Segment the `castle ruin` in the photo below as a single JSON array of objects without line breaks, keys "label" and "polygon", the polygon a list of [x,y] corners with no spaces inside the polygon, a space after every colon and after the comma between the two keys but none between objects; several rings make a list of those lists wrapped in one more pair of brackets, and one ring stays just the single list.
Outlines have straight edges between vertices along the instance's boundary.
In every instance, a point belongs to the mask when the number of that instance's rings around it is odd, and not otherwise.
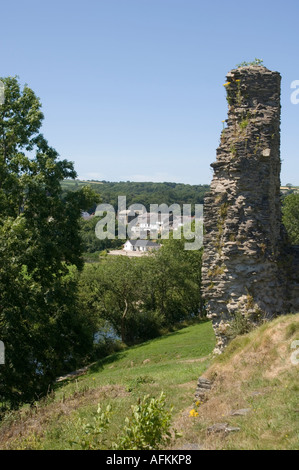
[{"label": "castle ruin", "polygon": [[212,320],[217,340],[217,348],[220,353],[228,339],[227,334],[229,326],[238,313],[252,322],[257,322],[262,318],[269,319],[281,314],[299,311],[299,247],[291,247],[282,221],[280,185],[280,115],[281,111],[280,96],[281,75],[277,72],[273,72],[262,66],[245,66],[230,71],[227,76],[226,88],[228,105],[228,117],[220,138],[216,161],[211,164],[214,172],[211,188],[204,201],[204,250],[202,272],[203,296],[206,301],[208,317]]}]

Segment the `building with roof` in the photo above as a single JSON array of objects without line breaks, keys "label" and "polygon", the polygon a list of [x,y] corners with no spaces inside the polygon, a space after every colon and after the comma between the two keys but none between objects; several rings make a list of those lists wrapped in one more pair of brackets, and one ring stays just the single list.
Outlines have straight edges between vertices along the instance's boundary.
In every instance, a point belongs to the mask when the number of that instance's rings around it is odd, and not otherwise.
[{"label": "building with roof", "polygon": [[124,245],[124,250],[127,251],[131,251],[148,252],[150,251],[159,249],[161,245],[158,244],[150,240],[143,240],[138,239],[134,240],[127,240],[125,244]]}]

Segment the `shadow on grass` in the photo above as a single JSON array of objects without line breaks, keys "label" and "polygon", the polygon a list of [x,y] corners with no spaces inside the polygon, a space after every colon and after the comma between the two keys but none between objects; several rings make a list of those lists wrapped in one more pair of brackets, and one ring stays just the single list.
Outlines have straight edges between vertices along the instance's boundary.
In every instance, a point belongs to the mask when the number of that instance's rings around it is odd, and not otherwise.
[{"label": "shadow on grass", "polygon": [[129,351],[136,350],[150,344],[155,344],[165,340],[165,339],[177,336],[181,337],[189,332],[185,331],[188,327],[198,324],[209,323],[211,320],[203,319],[195,322],[190,322],[190,324],[185,325],[170,332],[162,334],[155,338],[147,340],[147,341],[125,347],[123,350],[113,353],[106,357],[100,359],[93,364],[89,369],[89,373],[94,373],[103,370],[104,366],[111,364],[125,358],[128,355]]},{"label": "shadow on grass", "polygon": [[120,351],[113,353],[106,357],[98,360],[96,363],[92,364],[89,370],[90,373],[94,373],[103,370],[104,366],[111,364],[120,360],[126,357],[128,353],[127,349],[122,351]]}]

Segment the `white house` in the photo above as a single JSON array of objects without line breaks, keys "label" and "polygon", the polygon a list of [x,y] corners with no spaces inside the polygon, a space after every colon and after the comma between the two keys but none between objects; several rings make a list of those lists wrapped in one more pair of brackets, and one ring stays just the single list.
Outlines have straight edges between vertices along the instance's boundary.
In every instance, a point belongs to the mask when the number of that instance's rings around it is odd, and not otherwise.
[{"label": "white house", "polygon": [[124,250],[127,251],[147,252],[161,248],[160,247],[160,245],[150,240],[142,240],[139,239],[135,240],[127,240],[125,244],[124,245]]}]

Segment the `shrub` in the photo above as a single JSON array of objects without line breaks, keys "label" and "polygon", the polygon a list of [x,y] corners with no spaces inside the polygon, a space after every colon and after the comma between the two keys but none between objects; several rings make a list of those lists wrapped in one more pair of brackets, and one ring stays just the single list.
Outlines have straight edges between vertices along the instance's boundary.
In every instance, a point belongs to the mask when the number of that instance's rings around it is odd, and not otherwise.
[{"label": "shrub", "polygon": [[152,339],[160,336],[160,332],[163,325],[164,319],[160,312],[154,311],[144,311],[140,310],[136,315],[132,316],[127,320],[126,331],[126,340],[127,344],[133,344],[138,343]]},{"label": "shrub", "polygon": [[110,422],[111,406],[109,405],[107,406],[105,411],[103,411],[99,404],[96,414],[95,414],[91,422],[89,422],[84,419],[79,418],[77,422],[74,424],[75,432],[75,437],[70,443],[72,447],[74,446],[79,449],[84,450],[101,450],[105,449],[105,432],[109,426]]},{"label": "shrub", "polygon": [[[165,394],[162,392],[159,398],[152,398],[148,395],[144,396],[143,399],[139,399],[137,405],[132,406],[132,416],[125,418],[124,433],[120,437],[116,438],[112,446],[114,450],[157,450],[170,443],[172,436],[170,430],[172,409],[167,410],[165,401],[166,399]],[[91,422],[80,418],[74,423],[72,423],[73,432],[75,437],[70,442],[71,446],[83,450],[102,450],[107,449],[106,438],[110,423],[111,407],[109,404],[104,412],[100,406],[99,406]],[[179,437],[178,433],[174,430],[174,437]]]},{"label": "shrub", "polygon": [[236,312],[228,330],[227,334],[230,340],[234,339],[235,338],[240,335],[243,335],[248,333],[253,329],[253,325],[247,317],[241,314],[243,313],[240,312]]},{"label": "shrub", "polygon": [[123,436],[119,440],[115,447],[118,450],[157,450],[168,444],[171,440],[170,426],[171,424],[171,410],[167,411],[165,407],[165,394],[162,392],[159,398],[152,398],[148,395],[143,398],[138,404],[132,407],[132,414],[131,418],[126,418]]}]

